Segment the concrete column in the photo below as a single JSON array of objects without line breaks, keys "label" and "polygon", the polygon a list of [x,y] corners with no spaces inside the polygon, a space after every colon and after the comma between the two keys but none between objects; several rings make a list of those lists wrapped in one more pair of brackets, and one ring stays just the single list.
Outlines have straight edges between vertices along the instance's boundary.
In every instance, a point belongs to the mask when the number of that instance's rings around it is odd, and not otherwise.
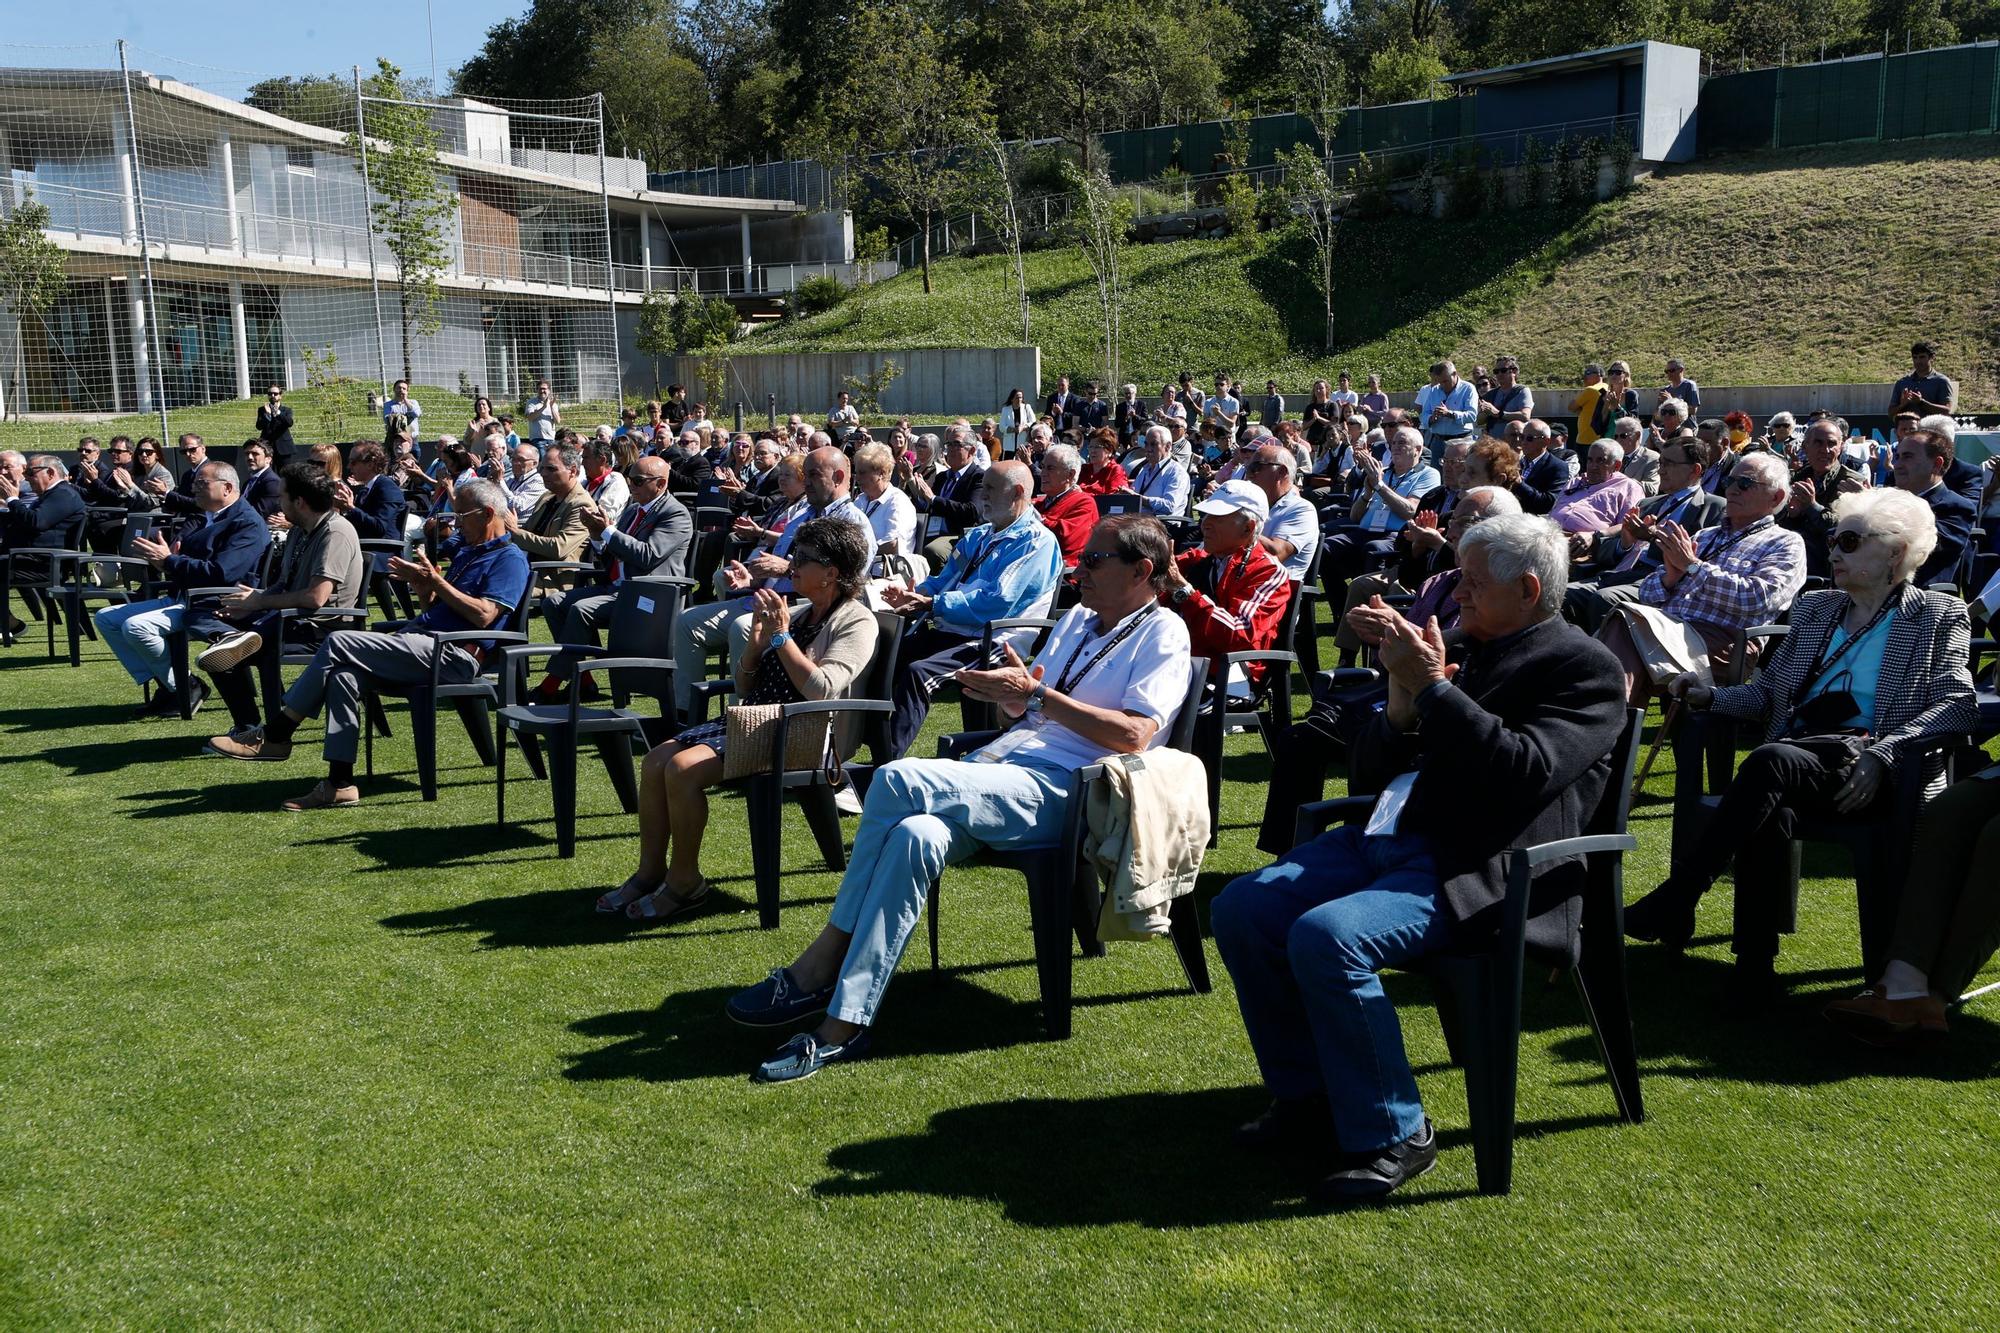
[{"label": "concrete column", "polygon": [[650,292],[651,288],[651,237],[650,214],[642,209],[640,219],[641,226],[640,231],[641,246],[642,290]]},{"label": "concrete column", "polygon": [[229,285],[231,308],[231,323],[235,357],[236,396],[240,399],[246,399],[252,396],[247,343],[247,335],[242,282],[233,278]]},{"label": "concrete column", "polygon": [[154,382],[151,371],[146,312],[144,276],[140,269],[134,267],[127,270],[127,290],[131,330],[133,367],[137,386],[137,410],[142,413],[153,412],[155,405]]},{"label": "concrete column", "polygon": [[[231,139],[227,129],[217,133],[216,154],[220,163],[228,241],[232,253],[241,254],[245,252],[236,202],[236,191]],[[233,295],[240,325],[241,300],[239,288]]]},{"label": "concrete column", "polygon": [[744,285],[745,292],[750,291],[753,281],[753,265],[751,241],[750,219],[747,214],[739,215]]},{"label": "concrete column", "polygon": [[101,296],[106,340],[107,362],[111,379],[111,406],[114,411],[118,410],[122,397],[120,358],[115,336],[115,307],[111,291],[111,283],[108,278],[101,280]]},{"label": "concrete column", "polygon": [[554,372],[552,342],[552,316],[548,307],[544,306],[539,309],[539,324],[541,351],[541,367],[539,375],[547,377],[551,382],[551,389],[554,393]]},{"label": "concrete column", "polygon": [[139,237],[137,202],[137,179],[132,148],[123,118],[113,117],[113,153],[118,165],[121,196],[121,239],[128,244],[137,244]]}]

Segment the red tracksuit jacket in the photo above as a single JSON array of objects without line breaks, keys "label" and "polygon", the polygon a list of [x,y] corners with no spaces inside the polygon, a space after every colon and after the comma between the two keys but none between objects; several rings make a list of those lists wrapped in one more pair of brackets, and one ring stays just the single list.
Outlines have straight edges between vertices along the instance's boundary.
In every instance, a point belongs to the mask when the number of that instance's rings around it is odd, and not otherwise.
[{"label": "red tracksuit jacket", "polygon": [[[1245,550],[1224,559],[1210,556],[1202,547],[1178,555],[1177,566],[1194,591],[1177,608],[1188,626],[1193,654],[1210,657],[1213,672],[1220,670],[1220,657],[1230,652],[1272,650],[1293,589],[1286,572],[1267,551],[1254,543]],[[1261,682],[1266,663],[1250,663],[1244,669],[1252,683]]]}]

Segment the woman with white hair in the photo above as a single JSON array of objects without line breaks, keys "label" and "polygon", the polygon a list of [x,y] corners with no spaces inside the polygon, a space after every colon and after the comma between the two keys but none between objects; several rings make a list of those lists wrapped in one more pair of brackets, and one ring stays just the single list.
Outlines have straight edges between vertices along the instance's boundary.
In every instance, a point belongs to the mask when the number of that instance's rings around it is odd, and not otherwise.
[{"label": "woman with white hair", "polygon": [[[1793,605],[1789,631],[1764,669],[1746,684],[1714,689],[1685,674],[1671,686],[1689,706],[1736,718],[1765,720],[1765,743],[1746,757],[1701,836],[1666,881],[1626,911],[1626,933],[1681,949],[1692,938],[1697,901],[1734,860],[1737,999],[1756,1004],[1772,997],[1792,831],[1801,821],[1850,819],[1880,813],[1903,767],[1921,762],[1927,790],[1942,788],[1943,759],[1917,756],[1928,741],[1966,733],[1977,716],[1968,664],[1970,633],[1967,609],[1956,597],[1915,587],[1910,580],[1936,544],[1936,528],[1927,504],[1903,491],[1870,489],[1841,497],[1829,541],[1834,590],[1806,594]],[[1883,960],[1872,955],[1884,944],[1864,919],[1863,940],[1871,976]],[[1746,468],[1769,454],[1747,456],[1737,467]]]}]

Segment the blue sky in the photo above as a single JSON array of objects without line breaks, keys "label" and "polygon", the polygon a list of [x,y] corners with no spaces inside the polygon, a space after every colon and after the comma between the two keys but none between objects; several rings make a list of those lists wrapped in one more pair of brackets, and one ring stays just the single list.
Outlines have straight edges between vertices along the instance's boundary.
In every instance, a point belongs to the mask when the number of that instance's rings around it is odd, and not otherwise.
[{"label": "blue sky", "polygon": [[[0,28],[0,65],[115,65],[114,40],[122,35],[133,46],[131,63],[235,97],[259,77],[282,74],[343,72],[358,63],[367,71],[378,55],[388,56],[413,76],[430,74],[431,34],[426,27],[426,0],[305,0],[304,4],[269,0],[54,0],[0,0],[7,16]],[[429,0],[439,80],[479,49],[490,24],[526,12],[528,0]],[[86,46],[78,51],[24,50],[19,47]]]}]

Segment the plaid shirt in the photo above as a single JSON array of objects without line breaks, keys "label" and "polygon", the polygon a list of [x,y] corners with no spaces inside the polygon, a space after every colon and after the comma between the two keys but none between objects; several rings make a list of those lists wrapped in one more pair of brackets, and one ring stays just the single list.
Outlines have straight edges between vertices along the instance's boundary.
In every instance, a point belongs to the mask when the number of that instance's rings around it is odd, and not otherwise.
[{"label": "plaid shirt", "polygon": [[1720,524],[1697,533],[1695,544],[1698,560],[1672,589],[1665,586],[1663,568],[1649,575],[1640,588],[1640,601],[1661,608],[1677,620],[1734,630],[1768,622],[1786,610],[1802,587],[1806,576],[1804,544],[1798,534],[1777,526],[1773,518],[1768,515],[1741,531]]}]

